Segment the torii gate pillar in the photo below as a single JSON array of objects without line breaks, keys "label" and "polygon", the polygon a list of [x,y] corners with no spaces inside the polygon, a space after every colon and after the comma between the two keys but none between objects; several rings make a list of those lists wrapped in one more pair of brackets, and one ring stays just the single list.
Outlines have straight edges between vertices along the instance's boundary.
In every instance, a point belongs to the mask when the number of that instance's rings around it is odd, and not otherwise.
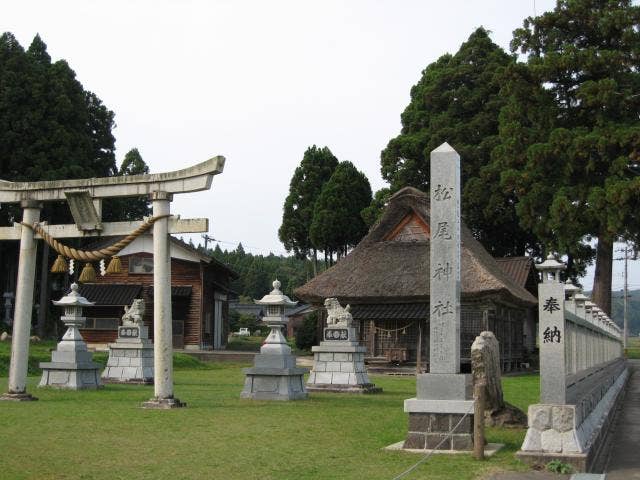
[{"label": "torii gate pillar", "polygon": [[[154,397],[148,401],[143,403],[143,408],[167,409],[181,407],[186,405],[173,397],[173,366],[172,357],[173,353],[172,336],[171,268],[168,227],[168,217],[157,220],[153,227],[154,289],[154,306]],[[169,215],[172,198],[172,194],[162,191],[156,191],[151,194],[153,213],[154,217]]]},{"label": "torii gate pillar", "polygon": [[[14,319],[9,377],[8,392],[2,395],[2,399],[21,401],[38,400],[26,392],[26,383],[28,363],[28,351],[33,299],[37,244],[31,229],[23,228],[21,232]],[[23,209],[23,223],[33,224],[39,221],[42,203],[32,200],[23,200],[20,205]]]}]

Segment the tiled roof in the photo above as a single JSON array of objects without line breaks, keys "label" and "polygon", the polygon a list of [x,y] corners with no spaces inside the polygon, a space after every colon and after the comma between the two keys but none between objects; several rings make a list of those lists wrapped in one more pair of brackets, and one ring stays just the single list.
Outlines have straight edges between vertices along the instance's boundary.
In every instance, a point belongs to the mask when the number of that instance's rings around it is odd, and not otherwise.
[{"label": "tiled roof", "polygon": [[[179,285],[171,285],[171,297],[190,297],[192,290],[192,286],[190,285],[185,286]],[[153,298],[153,286],[149,286],[149,295]]]},{"label": "tiled roof", "polygon": [[495,258],[498,265],[506,275],[512,278],[515,283],[521,287],[525,286],[533,264],[532,257],[511,257]]},{"label": "tiled roof", "polygon": [[427,303],[408,303],[404,304],[373,304],[351,305],[350,312],[355,320],[375,320],[412,319],[423,319],[428,318],[429,313]]},{"label": "tiled roof", "polygon": [[137,298],[141,298],[142,294],[142,285],[136,284],[93,284],[85,283],[79,285],[79,293],[97,306],[118,306],[131,305],[132,301]]}]

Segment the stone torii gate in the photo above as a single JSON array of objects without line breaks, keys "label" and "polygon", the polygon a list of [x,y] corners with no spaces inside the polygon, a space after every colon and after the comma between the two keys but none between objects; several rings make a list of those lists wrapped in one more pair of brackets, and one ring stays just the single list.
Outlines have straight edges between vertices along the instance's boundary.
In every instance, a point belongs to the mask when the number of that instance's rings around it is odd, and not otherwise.
[{"label": "stone torii gate", "polygon": [[[140,221],[101,223],[102,198],[149,195],[152,201],[153,217],[161,217],[153,224],[154,274],[154,397],[142,405],[148,408],[172,408],[184,405],[173,396],[171,276],[169,240],[169,233],[196,233],[208,231],[208,219],[183,219],[168,216],[173,195],[210,189],[214,176],[223,172],[225,157],[218,156],[186,169],[163,173],[57,181],[21,182],[0,181],[0,203],[19,203],[23,211],[22,223],[33,225],[39,222],[42,202],[67,200],[76,225],[47,225],[46,231],[56,239],[66,238],[126,235],[144,223]],[[36,238],[42,238],[30,229],[17,223],[12,227],[0,227],[0,240],[20,240],[19,261],[8,390],[0,399],[23,401],[36,399],[26,392],[26,383],[36,260]]]}]

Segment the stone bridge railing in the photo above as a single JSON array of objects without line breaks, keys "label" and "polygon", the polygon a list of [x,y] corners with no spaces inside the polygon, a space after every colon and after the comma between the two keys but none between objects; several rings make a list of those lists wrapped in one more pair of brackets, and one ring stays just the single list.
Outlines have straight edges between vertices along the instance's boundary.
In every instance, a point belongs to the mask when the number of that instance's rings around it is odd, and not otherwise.
[{"label": "stone bridge railing", "polygon": [[580,470],[588,471],[604,442],[615,405],[628,377],[628,372],[623,353],[621,330],[609,317],[583,295],[578,287],[560,282],[559,275],[566,266],[550,256],[546,261],[536,267],[542,272],[542,282],[539,286],[539,330],[538,339],[540,358],[540,403],[528,407],[528,431],[519,456],[532,463],[546,463],[552,459],[560,459],[572,464]]}]

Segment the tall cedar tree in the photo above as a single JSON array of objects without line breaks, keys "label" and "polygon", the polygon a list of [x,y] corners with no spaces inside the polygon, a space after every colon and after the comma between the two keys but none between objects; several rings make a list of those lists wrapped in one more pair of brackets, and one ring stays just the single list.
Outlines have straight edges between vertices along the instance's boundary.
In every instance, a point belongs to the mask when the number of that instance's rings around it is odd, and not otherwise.
[{"label": "tall cedar tree", "polygon": [[[0,179],[10,181],[31,181],[106,176],[115,175],[115,140],[112,133],[114,113],[106,108],[95,94],[84,90],[69,65],[63,60],[52,62],[45,44],[37,35],[26,52],[11,33],[5,33],[0,36]],[[0,289],[11,292],[15,287],[15,262],[17,245],[10,242],[0,242],[0,263],[6,267],[5,274],[0,277]],[[41,218],[51,223],[70,223],[72,218],[66,202],[47,202],[41,213]],[[18,204],[2,205],[0,212],[0,225],[7,225],[23,216]],[[44,288],[39,299],[46,299],[47,276],[44,268],[36,288]],[[39,332],[43,331],[45,319],[39,318]],[[47,248],[39,249],[39,256],[47,255]]]},{"label": "tall cedar tree", "polygon": [[[97,96],[84,90],[67,63],[63,59],[52,63],[45,44],[40,37],[36,36],[26,53],[11,33],[4,33],[0,39],[0,179],[14,181],[56,180],[70,178],[87,178],[112,175],[116,173],[114,149],[115,140],[111,132],[114,114],[104,106]],[[49,222],[70,221],[69,209],[55,204],[47,204],[41,216]],[[21,216],[18,208],[11,206],[0,211],[0,222],[5,225]]]},{"label": "tall cedar tree", "polygon": [[326,252],[331,260],[333,253],[337,253],[338,258],[346,254],[349,247],[355,246],[366,233],[367,227],[360,212],[372,203],[372,193],[369,181],[363,173],[357,170],[350,161],[342,161],[337,167],[329,180],[324,186],[315,205],[313,219],[309,232],[312,242],[317,248]]},{"label": "tall cedar tree", "polygon": [[[640,180],[630,167],[637,162],[640,140],[638,113],[640,106],[640,75],[638,71],[640,47],[640,7],[633,6],[632,0],[559,0],[554,10],[534,18],[527,17],[522,28],[515,31],[511,49],[528,55],[528,72],[519,78],[531,80],[536,97],[546,100],[531,105],[533,112],[521,112],[525,128],[518,124],[519,120],[505,117],[503,141],[509,145],[520,141],[525,148],[516,148],[515,157],[509,160],[515,167],[503,173],[503,185],[518,191],[518,213],[525,224],[543,231],[546,239],[567,252],[586,239],[597,238],[596,267],[593,291],[594,301],[609,314],[611,310],[611,292],[613,243],[619,236],[637,241],[640,230]],[[531,116],[544,119],[543,125],[531,125]],[[527,130],[534,133],[527,139]]]},{"label": "tall cedar tree", "polygon": [[[456,55],[445,54],[425,69],[419,82],[411,90],[411,101],[401,116],[402,124],[401,135],[391,140],[381,155],[382,177],[390,183],[392,193],[405,186],[412,186],[425,190],[429,189],[430,152],[446,141],[454,147],[461,157],[463,190],[462,209],[466,222],[485,247],[495,255],[519,255],[537,250],[537,243],[533,237],[519,227],[513,200],[504,195],[497,182],[486,182],[480,170],[490,162],[491,152],[498,143],[498,118],[505,101],[499,94],[502,83],[501,77],[506,67],[514,63],[514,59],[492,42],[485,28],[478,28],[460,48]],[[367,218],[371,223],[372,211],[366,211]]]},{"label": "tall cedar tree", "polygon": [[[146,216],[150,215],[151,211],[150,204],[148,196],[138,196],[140,197],[119,198],[105,199],[103,217],[105,221],[114,221],[139,220]],[[143,159],[138,149],[134,148],[126,153],[117,175],[136,175],[149,173],[149,168]]]},{"label": "tall cedar tree", "polygon": [[298,258],[304,258],[313,253],[314,267],[317,261],[317,250],[310,239],[309,232],[313,218],[314,207],[324,185],[328,181],[338,164],[338,160],[327,147],[319,148],[314,145],[306,150],[300,164],[296,169],[290,183],[290,189],[283,208],[283,218],[278,234],[287,252],[293,251]]}]

